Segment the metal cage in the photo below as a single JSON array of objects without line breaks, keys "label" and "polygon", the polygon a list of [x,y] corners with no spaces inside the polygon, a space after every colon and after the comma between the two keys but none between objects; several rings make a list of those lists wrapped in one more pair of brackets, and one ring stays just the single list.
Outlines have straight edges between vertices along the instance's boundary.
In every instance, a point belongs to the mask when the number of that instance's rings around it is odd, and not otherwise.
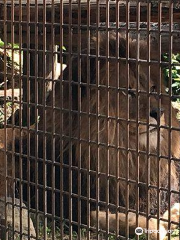
[{"label": "metal cage", "polygon": [[40,240],[53,239],[80,239],[84,240],[125,239],[150,239],[179,238],[179,213],[180,133],[180,39],[180,10],[179,1],[121,0],[0,0],[0,151],[0,239],[36,239]]}]

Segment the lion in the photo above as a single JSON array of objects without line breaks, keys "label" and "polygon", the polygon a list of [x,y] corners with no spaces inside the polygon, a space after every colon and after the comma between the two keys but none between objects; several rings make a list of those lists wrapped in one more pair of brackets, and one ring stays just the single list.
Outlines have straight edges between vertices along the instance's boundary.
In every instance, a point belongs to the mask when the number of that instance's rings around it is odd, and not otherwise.
[{"label": "lion", "polygon": [[[87,205],[88,198],[98,201],[99,211],[97,216],[97,204],[91,204],[91,214],[92,224],[99,218],[99,226],[107,230],[107,215],[109,219],[109,231],[119,229],[121,233],[126,233],[127,221],[132,234],[136,226],[136,220],[139,219],[139,227],[145,228],[148,220],[142,215],[137,216],[134,211],[137,210],[150,216],[149,229],[157,229],[156,214],[160,211],[162,218],[167,219],[168,214],[167,209],[171,209],[171,220],[179,224],[179,208],[178,193],[179,189],[178,168],[175,158],[180,157],[180,137],[179,124],[176,118],[176,112],[171,105],[169,96],[166,92],[157,53],[150,54],[152,64],[148,65],[148,49],[146,41],[139,41],[139,51],[135,40],[129,40],[129,49],[125,37],[111,32],[108,40],[103,32],[98,38],[93,38],[89,54],[86,49],[81,53],[80,61],[74,58],[64,73],[63,81],[55,84],[55,101],[52,92],[47,100],[48,108],[46,112],[46,132],[50,136],[53,132],[57,134],[54,143],[56,161],[61,162],[62,155],[60,148],[69,153],[67,159],[62,161],[67,166],[74,165],[71,178],[68,171],[64,179],[67,191],[71,190],[83,196],[87,200],[82,201],[81,206],[84,210],[80,209],[77,202],[73,206],[83,212],[81,219],[85,218],[85,224],[88,220]],[[160,235],[160,239],[163,239],[167,232],[168,224],[164,221],[160,221],[159,229],[163,230]],[[47,147],[50,151],[48,157],[52,157],[51,140]],[[128,215],[128,221],[125,214],[127,208],[133,209]],[[44,130],[44,122],[40,120],[39,129]],[[99,45],[99,57],[96,59],[97,47]],[[170,191],[174,191],[169,202]],[[81,191],[76,187],[81,183]],[[123,210],[117,214],[119,207]],[[152,239],[158,237],[151,234]],[[138,54],[140,61],[136,62]],[[54,124],[51,123],[54,116]],[[55,107],[53,111],[51,106]]]},{"label": "lion", "polygon": [[[55,211],[66,219],[70,219],[77,223],[88,224],[89,220],[89,210],[91,214],[91,225],[98,223],[100,228],[113,232],[118,230],[118,234],[126,234],[129,225],[129,233],[133,234],[136,227],[148,228],[152,230],[160,229],[160,240],[167,234],[168,226],[167,219],[170,213],[172,224],[171,229],[175,228],[179,222],[179,203],[178,196],[179,192],[178,167],[176,161],[180,155],[180,137],[179,124],[176,118],[176,112],[171,105],[170,98],[166,91],[159,61],[158,53],[150,54],[151,64],[148,64],[148,47],[145,41],[139,41],[139,49],[136,40],[130,40],[127,48],[127,40],[124,36],[111,32],[108,39],[105,34],[101,33],[98,38],[92,38],[91,49],[82,51],[79,62],[75,57],[64,72],[63,77],[53,85],[53,89],[46,100],[46,106],[38,124],[38,128],[35,132],[31,131],[30,155],[39,159],[36,163],[32,158],[34,168],[38,166],[38,177],[37,182],[42,186],[46,180],[48,202],[52,202],[53,190],[55,188]],[[47,176],[44,175],[44,157],[46,161]],[[43,198],[43,189],[39,188],[39,199]],[[53,207],[49,203],[47,212],[51,213]],[[160,211],[162,220],[158,221],[156,216]],[[157,239],[157,234],[151,234],[151,239]],[[72,204],[72,213],[70,212],[69,204]],[[36,143],[38,129],[38,149]],[[65,194],[60,193],[57,189],[62,190]],[[32,176],[31,182],[35,181]],[[136,61],[138,55],[140,60]],[[149,216],[148,220],[145,215]]]}]

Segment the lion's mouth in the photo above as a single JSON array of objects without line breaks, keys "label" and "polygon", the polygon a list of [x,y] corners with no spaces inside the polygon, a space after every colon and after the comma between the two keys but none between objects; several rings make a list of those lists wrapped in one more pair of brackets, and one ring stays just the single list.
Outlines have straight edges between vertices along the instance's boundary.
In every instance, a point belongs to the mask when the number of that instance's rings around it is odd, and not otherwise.
[{"label": "lion's mouth", "polygon": [[143,131],[139,132],[139,134],[143,134],[147,133],[145,134],[156,132],[157,130],[157,128],[156,127],[152,127],[148,129],[150,130],[149,131],[145,130],[147,131]]}]

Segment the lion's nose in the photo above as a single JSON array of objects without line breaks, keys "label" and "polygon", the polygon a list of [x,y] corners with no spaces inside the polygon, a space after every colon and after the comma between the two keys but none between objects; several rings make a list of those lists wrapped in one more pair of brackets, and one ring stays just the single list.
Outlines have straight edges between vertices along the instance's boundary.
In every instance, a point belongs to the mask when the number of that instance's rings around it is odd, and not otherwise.
[{"label": "lion's nose", "polygon": [[159,108],[159,111],[158,108],[152,108],[150,112],[150,116],[153,118],[157,120],[158,116],[158,113],[160,117],[161,117],[164,111],[164,109],[163,108]]}]

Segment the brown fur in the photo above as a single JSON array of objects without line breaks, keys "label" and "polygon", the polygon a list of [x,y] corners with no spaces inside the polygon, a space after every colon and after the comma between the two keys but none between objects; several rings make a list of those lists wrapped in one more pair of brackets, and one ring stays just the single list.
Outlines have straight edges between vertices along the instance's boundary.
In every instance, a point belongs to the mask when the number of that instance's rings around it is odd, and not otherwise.
[{"label": "brown fur", "polygon": [[[87,57],[82,58],[81,63],[82,74],[81,75],[81,82],[87,83],[86,89],[81,88],[83,94],[79,95],[76,100],[70,101],[72,92],[69,92],[69,84],[64,83],[64,91],[62,96],[59,90],[60,86],[56,84],[55,94],[56,98],[55,107],[62,107],[68,110],[69,106],[73,110],[80,110],[82,115],[65,113],[61,116],[60,112],[55,111],[55,125],[52,126],[52,109],[48,110],[46,115],[47,121],[47,126],[46,130],[50,133],[54,131],[68,137],[69,136],[75,139],[73,143],[76,148],[76,165],[81,164],[81,168],[85,170],[91,170],[91,178],[93,178],[91,185],[91,190],[95,192],[98,181],[96,173],[97,169],[99,173],[99,197],[100,205],[103,209],[103,202],[107,201],[114,207],[110,207],[110,211],[114,211],[118,205],[130,207],[134,209],[139,207],[140,211],[146,211],[148,201],[146,187],[139,183],[139,206],[136,205],[137,200],[137,180],[139,177],[139,182],[152,185],[158,187],[158,173],[159,175],[159,187],[168,188],[168,172],[171,171],[171,189],[178,191],[178,178],[177,167],[174,161],[171,161],[171,169],[169,169],[169,164],[168,157],[180,157],[180,151],[179,145],[180,141],[180,132],[173,130],[169,137],[169,130],[165,128],[171,124],[172,127],[178,128],[179,124],[176,118],[176,111],[169,105],[170,100],[168,94],[165,93],[165,87],[158,62],[151,63],[149,70],[150,88],[155,86],[155,92],[151,92],[149,103],[147,98],[148,80],[148,65],[145,61],[139,63],[139,69],[137,73],[137,41],[130,41],[129,48],[129,58],[134,59],[129,61],[129,85],[127,81],[127,71],[128,66],[125,60],[127,56],[126,45],[126,40],[122,37],[117,38],[116,34],[110,34],[109,44],[107,42],[106,36],[102,34],[99,36],[100,56],[106,56],[106,48],[109,46],[109,56],[114,57],[114,60],[110,60],[108,65],[105,59],[99,60],[99,74],[98,91],[97,88],[97,59],[88,60],[91,70],[89,82],[91,86],[88,91],[88,80]],[[157,212],[157,202],[158,192],[150,187],[149,194],[150,198],[149,207],[150,211]],[[148,111],[158,107],[164,110],[158,121],[161,127],[158,133],[157,121],[152,117]],[[162,213],[167,209],[167,191],[160,191],[160,207]],[[141,60],[147,60],[147,44],[141,40],[140,47],[139,56]],[[137,92],[128,94],[127,88],[137,90],[144,92],[139,94],[139,106],[137,109]],[[150,123],[155,125],[150,128],[149,137],[149,145],[147,148],[147,130],[148,117]],[[73,82],[77,80],[73,73],[78,68],[76,59],[72,64],[73,70],[72,74]],[[91,47],[91,54],[96,55],[97,39]],[[158,55],[152,53],[151,60],[158,60]],[[121,59],[118,64],[115,57],[119,55]],[[81,150],[77,138],[81,137]],[[47,104],[52,105],[51,95]],[[147,158],[147,150],[153,155]],[[159,148],[157,143],[158,134],[160,139]],[[173,196],[173,202],[177,201],[177,196]],[[149,183],[146,182],[149,169]],[[137,146],[141,152],[137,155]],[[172,116],[172,122],[169,117],[170,111]],[[72,127],[70,124],[71,119],[72,117],[73,121]],[[127,177],[131,181],[127,185]],[[157,92],[161,94],[160,100]],[[109,227],[114,230],[114,225]],[[40,129],[44,126],[40,123]],[[59,149],[59,143],[57,140],[57,145]],[[145,218],[142,217],[145,225]],[[117,91],[117,87],[122,89]],[[117,40],[120,42],[118,47]],[[160,154],[161,158],[156,157]],[[97,197],[95,193],[93,198]],[[97,114],[99,117],[97,122]],[[89,140],[91,144],[89,148]],[[128,147],[129,151],[125,151]],[[128,119],[130,120],[127,126]],[[101,218],[102,225],[104,224]],[[137,126],[139,129],[137,133]]]}]

